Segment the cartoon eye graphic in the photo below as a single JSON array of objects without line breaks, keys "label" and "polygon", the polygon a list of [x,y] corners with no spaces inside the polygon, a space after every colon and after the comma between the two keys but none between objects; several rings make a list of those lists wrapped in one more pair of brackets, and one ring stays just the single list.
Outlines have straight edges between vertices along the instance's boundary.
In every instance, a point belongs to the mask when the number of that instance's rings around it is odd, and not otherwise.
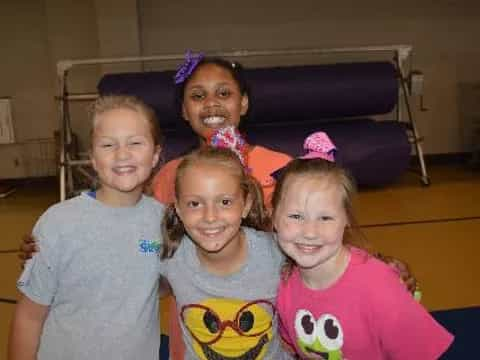
[{"label": "cartoon eye graphic", "polygon": [[314,344],[316,337],[316,324],[315,319],[311,312],[302,309],[297,312],[295,320],[295,328],[297,336],[306,344]]},{"label": "cartoon eye graphic", "polygon": [[339,322],[336,317],[330,314],[322,314],[318,320],[316,326],[317,336],[320,342],[327,350],[332,351],[336,350],[341,348],[343,344],[343,331],[341,327]]},{"label": "cartoon eye graphic", "polygon": [[253,328],[254,322],[254,316],[251,311],[245,311],[240,316],[238,325],[240,329],[244,332],[247,332]]},{"label": "cartoon eye graphic", "polygon": [[216,315],[212,312],[210,311],[206,311],[203,317],[203,321],[206,328],[213,334],[217,333],[219,330],[220,325],[220,321]]}]

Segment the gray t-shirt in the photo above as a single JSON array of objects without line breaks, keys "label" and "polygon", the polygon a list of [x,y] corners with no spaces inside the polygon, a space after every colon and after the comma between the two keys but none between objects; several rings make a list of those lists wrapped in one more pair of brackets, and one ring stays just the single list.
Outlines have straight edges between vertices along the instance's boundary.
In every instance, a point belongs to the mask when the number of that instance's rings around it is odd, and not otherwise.
[{"label": "gray t-shirt", "polygon": [[50,307],[42,332],[38,354],[38,360],[113,359],[118,360],[159,359],[158,282],[161,265],[157,255],[162,242],[160,228],[163,206],[155,200],[145,196],[133,207],[114,208],[107,206],[85,193],[74,198],[52,206],[38,220],[33,233],[39,242],[40,250],[27,264],[17,284],[20,291],[33,301]]},{"label": "gray t-shirt", "polygon": [[251,359],[278,360],[290,358],[281,348],[277,331],[277,318],[275,310],[275,300],[280,277],[280,269],[283,258],[276,244],[268,233],[261,232],[248,228],[243,228],[248,242],[248,254],[247,261],[239,271],[229,276],[218,276],[207,272],[199,262],[193,242],[185,236],[172,259],[164,260],[161,271],[171,285],[177,301],[177,305],[186,348],[185,359]]}]

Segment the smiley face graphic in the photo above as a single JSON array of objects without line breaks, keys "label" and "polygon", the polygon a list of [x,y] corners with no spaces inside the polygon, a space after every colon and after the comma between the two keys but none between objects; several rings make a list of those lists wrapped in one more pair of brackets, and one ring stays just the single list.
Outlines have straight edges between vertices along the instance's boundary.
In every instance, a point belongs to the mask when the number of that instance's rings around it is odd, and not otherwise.
[{"label": "smiley face graphic", "polygon": [[262,300],[247,302],[236,299],[226,299],[217,298],[204,300],[201,304],[191,304],[183,306],[181,312],[181,318],[184,325],[192,336],[194,350],[199,359],[206,360],[246,360],[263,359],[268,349],[272,336],[273,319],[275,315],[275,309],[273,304],[266,300]]}]

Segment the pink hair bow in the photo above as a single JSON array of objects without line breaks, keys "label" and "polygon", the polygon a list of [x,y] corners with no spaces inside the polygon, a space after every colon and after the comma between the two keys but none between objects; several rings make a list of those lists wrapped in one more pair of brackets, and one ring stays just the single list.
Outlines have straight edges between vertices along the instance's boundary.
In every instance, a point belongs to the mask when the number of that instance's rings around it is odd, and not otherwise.
[{"label": "pink hair bow", "polygon": [[315,132],[307,137],[304,142],[303,146],[306,153],[304,156],[301,156],[302,159],[310,159],[321,158],[327,160],[331,162],[335,162],[335,157],[336,147],[328,136],[325,132]]},{"label": "pink hair bow", "polygon": [[232,126],[226,126],[228,127],[221,128],[215,131],[209,136],[208,135],[207,143],[209,146],[221,148],[227,148],[234,152],[239,158],[242,164],[246,167],[247,165],[248,147],[247,143],[241,134],[238,129]]}]

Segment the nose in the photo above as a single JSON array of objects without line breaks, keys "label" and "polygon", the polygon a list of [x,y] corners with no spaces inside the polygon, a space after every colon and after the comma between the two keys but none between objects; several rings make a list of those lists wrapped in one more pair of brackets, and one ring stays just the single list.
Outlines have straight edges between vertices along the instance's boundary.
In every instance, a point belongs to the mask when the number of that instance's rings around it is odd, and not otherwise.
[{"label": "nose", "polygon": [[128,145],[119,145],[117,149],[115,154],[117,160],[124,160],[129,159],[131,155],[130,152]]},{"label": "nose", "polygon": [[304,238],[309,239],[313,239],[317,238],[319,230],[318,228],[318,224],[313,220],[305,220],[304,224],[303,225],[303,234]]},{"label": "nose", "polygon": [[220,104],[218,99],[215,95],[211,94],[213,95],[207,95],[204,101],[205,108],[206,107],[212,107],[219,106]]},{"label": "nose", "polygon": [[204,209],[204,220],[209,223],[212,223],[216,221],[217,219],[217,208],[212,204],[207,204]]}]

